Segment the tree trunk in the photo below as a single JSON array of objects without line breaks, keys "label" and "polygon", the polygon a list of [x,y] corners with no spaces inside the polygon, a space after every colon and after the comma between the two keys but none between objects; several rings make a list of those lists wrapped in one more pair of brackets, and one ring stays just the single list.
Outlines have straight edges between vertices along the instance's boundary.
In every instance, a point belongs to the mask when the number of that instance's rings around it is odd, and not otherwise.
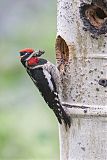
[{"label": "tree trunk", "polygon": [[103,0],[58,0],[58,5],[57,28],[56,51],[57,64],[63,63],[60,65],[61,89],[62,91],[61,96],[63,105],[66,110],[71,118],[71,128],[66,131],[63,125],[60,126],[60,160],[107,160],[107,43],[106,45],[107,40],[106,36],[107,30],[107,2]]}]

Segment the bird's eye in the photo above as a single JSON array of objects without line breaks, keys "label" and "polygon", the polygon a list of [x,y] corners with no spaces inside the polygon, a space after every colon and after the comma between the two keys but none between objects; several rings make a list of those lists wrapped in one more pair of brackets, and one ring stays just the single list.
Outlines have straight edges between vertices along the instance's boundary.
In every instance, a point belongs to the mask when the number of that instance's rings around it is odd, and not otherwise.
[{"label": "bird's eye", "polygon": [[25,55],[30,55],[30,53],[25,53]]}]

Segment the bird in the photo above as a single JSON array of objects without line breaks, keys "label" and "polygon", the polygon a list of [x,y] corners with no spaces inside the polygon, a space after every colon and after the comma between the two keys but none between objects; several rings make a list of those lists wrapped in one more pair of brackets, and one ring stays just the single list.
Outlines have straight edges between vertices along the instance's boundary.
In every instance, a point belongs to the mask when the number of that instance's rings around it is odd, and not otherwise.
[{"label": "bird", "polygon": [[60,124],[64,123],[66,129],[71,126],[70,116],[66,112],[62,106],[61,101],[59,95],[59,83],[60,85],[59,71],[56,66],[49,61],[45,59],[41,58],[41,56],[46,52],[42,50],[37,50],[37,51],[31,48],[26,48],[19,51],[20,55],[20,60],[27,72],[30,77],[35,85],[38,89],[45,101],[48,105],[53,111],[57,118],[59,123]]}]

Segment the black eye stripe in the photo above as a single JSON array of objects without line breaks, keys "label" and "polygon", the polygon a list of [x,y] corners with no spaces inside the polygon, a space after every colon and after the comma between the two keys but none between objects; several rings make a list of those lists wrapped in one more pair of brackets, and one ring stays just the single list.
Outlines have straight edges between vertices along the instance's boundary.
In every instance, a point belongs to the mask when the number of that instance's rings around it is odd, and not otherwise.
[{"label": "black eye stripe", "polygon": [[23,52],[20,52],[20,56],[29,55],[32,53]]},{"label": "black eye stripe", "polygon": [[26,54],[26,52],[20,52],[20,56],[22,56]]}]

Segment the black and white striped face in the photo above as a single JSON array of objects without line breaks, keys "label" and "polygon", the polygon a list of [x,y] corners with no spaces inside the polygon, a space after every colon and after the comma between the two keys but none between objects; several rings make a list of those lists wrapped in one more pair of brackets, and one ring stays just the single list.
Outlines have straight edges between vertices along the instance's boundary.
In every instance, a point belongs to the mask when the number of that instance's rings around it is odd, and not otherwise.
[{"label": "black and white striped face", "polygon": [[35,51],[34,50],[30,48],[25,48],[27,49],[23,49],[19,51],[21,59],[21,61],[25,61],[29,59]]},{"label": "black and white striped face", "polygon": [[29,48],[27,48],[19,51],[22,64],[26,67],[33,67],[38,64],[39,60],[38,56],[39,58],[43,53],[44,55],[44,51],[38,50],[40,51],[34,51],[36,50]]}]

